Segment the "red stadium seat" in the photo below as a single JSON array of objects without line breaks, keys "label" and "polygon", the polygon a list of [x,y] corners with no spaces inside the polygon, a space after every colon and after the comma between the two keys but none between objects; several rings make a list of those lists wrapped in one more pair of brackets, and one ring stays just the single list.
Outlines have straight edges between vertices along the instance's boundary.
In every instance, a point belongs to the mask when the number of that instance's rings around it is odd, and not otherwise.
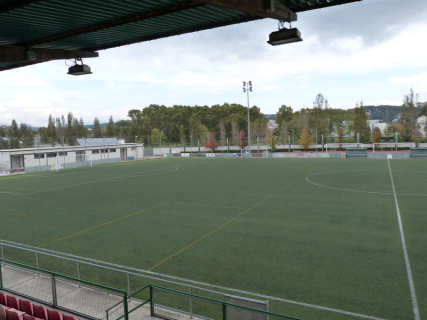
[{"label": "red stadium seat", "polygon": [[49,320],[63,320],[62,317],[62,313],[59,312],[54,310],[47,309],[48,319]]},{"label": "red stadium seat", "polygon": [[7,295],[2,292],[0,292],[0,304],[4,306],[7,306]]},{"label": "red stadium seat", "polygon": [[40,319],[45,320],[49,319],[48,318],[47,316],[47,312],[46,308],[40,305],[33,304],[33,316]]},{"label": "red stadium seat", "polygon": [[6,311],[7,319],[10,320],[23,320],[23,316],[18,314],[18,312],[14,311],[11,310],[13,309],[10,309]]},{"label": "red stadium seat", "polygon": [[32,316],[33,314],[33,304],[31,302],[24,300],[19,299],[20,311],[24,312],[28,315]]},{"label": "red stadium seat", "polygon": [[24,314],[23,316],[23,320],[38,320],[38,318],[34,318],[36,317],[30,315]]},{"label": "red stadium seat", "polygon": [[64,314],[62,314],[62,316],[63,320],[76,320],[76,318],[75,317]]},{"label": "red stadium seat", "polygon": [[17,310],[19,310],[19,301],[16,297],[7,295],[7,306],[11,308],[13,308]]}]

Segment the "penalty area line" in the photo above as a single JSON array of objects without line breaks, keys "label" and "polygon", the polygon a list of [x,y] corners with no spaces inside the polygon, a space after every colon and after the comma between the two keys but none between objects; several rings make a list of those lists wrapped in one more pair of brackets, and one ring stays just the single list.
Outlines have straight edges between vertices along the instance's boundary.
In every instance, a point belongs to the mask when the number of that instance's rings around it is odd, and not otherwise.
[{"label": "penalty area line", "polygon": [[409,284],[412,300],[414,315],[416,320],[420,320],[420,316],[415,289],[409,258],[406,245],[403,228],[400,212],[398,204],[392,172],[388,158],[387,161],[390,175],[396,208],[401,239],[404,256],[406,267]]}]

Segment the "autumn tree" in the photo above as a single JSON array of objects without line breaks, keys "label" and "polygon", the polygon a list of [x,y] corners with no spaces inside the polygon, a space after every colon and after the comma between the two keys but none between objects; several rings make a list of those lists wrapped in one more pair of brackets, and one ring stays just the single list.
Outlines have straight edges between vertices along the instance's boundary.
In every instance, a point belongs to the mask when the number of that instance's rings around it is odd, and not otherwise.
[{"label": "autumn tree", "polygon": [[276,145],[277,141],[276,136],[272,133],[274,132],[270,132],[269,134],[268,141],[268,146],[270,146],[272,152],[276,151]]},{"label": "autumn tree", "polygon": [[245,148],[243,147],[247,146],[247,142],[245,138],[245,134],[244,130],[241,130],[239,134],[239,147],[241,148]]},{"label": "autumn tree", "polygon": [[213,132],[211,132],[209,141],[206,143],[205,147],[209,149],[211,149],[212,153],[214,153],[216,148],[218,147],[218,144],[216,143],[214,139],[214,135]]},{"label": "autumn tree", "polygon": [[[375,143],[377,143],[381,142],[382,135],[380,130],[377,126],[374,130],[372,138],[372,142]],[[376,144],[375,147],[375,149],[378,149],[379,144]]]},{"label": "autumn tree", "polygon": [[299,140],[298,141],[299,144],[303,147],[305,151],[307,150],[310,144],[312,144],[313,140],[310,135],[310,134],[306,128],[305,127],[302,129],[302,133]]}]

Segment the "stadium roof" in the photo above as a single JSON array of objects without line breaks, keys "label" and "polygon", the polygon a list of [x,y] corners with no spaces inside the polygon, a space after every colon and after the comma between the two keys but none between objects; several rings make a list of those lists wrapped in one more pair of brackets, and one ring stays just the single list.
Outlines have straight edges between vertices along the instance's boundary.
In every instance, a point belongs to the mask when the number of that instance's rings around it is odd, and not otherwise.
[{"label": "stadium roof", "polygon": [[363,0],[0,0],[0,71],[16,68],[53,60],[97,57],[100,50],[218,27],[267,18],[291,22],[297,20],[296,13]]}]

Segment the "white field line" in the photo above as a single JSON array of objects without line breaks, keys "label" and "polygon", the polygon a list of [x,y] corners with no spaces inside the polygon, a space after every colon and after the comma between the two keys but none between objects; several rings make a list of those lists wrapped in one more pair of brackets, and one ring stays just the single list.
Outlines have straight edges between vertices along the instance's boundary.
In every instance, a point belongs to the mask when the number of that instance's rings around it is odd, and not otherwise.
[{"label": "white field line", "polygon": [[286,299],[241,290],[237,289],[220,286],[173,276],[126,266],[111,263],[89,258],[79,256],[56,251],[48,249],[40,248],[28,245],[0,239],[1,242],[9,243],[15,245],[25,247],[39,251],[43,251],[61,256],[61,255],[66,256],[80,260],[84,260],[104,265],[122,269],[145,273],[171,279],[203,286],[247,295],[251,295],[255,297],[283,302],[307,307],[322,310],[348,315],[360,318],[375,320],[385,320],[387,319],[351,312],[312,304]]},{"label": "white field line", "polygon": [[[70,185],[59,187],[48,189],[37,191],[26,193],[22,193],[19,195],[28,195],[56,190],[70,187],[83,185],[98,182],[105,181],[122,178],[127,177],[139,177],[151,175],[156,175],[168,173],[179,170],[178,169],[178,167],[181,167],[191,165],[199,164],[208,161],[205,161],[201,162],[177,166],[162,168],[149,171],[145,171],[137,173],[135,173],[119,176],[90,181],[82,183]],[[144,173],[147,173],[161,170],[165,170],[166,169],[174,169],[176,170],[167,171],[162,173],[146,174]]]},{"label": "white field line", "polygon": [[[316,183],[308,179],[311,177],[316,175],[332,173],[339,172],[360,171],[368,171],[366,170],[338,170],[340,171],[336,171],[322,172],[313,174],[306,177],[306,181],[314,185],[321,187],[337,190],[351,192],[363,193],[372,194],[391,195],[394,193],[378,192],[374,192],[364,191],[349,189],[334,187],[329,186]],[[407,196],[426,196],[427,194],[398,194],[396,195]],[[399,170],[394,170],[397,171]],[[419,171],[422,172],[424,171]]]},{"label": "white field line", "polygon": [[406,267],[410,290],[411,294],[415,320],[420,320],[420,316],[419,311],[417,300],[413,278],[411,270],[410,263],[407,250],[404,234],[401,218],[400,212],[397,199],[392,173],[389,160],[387,159],[392,185],[394,196],[398,220],[400,233]]}]

